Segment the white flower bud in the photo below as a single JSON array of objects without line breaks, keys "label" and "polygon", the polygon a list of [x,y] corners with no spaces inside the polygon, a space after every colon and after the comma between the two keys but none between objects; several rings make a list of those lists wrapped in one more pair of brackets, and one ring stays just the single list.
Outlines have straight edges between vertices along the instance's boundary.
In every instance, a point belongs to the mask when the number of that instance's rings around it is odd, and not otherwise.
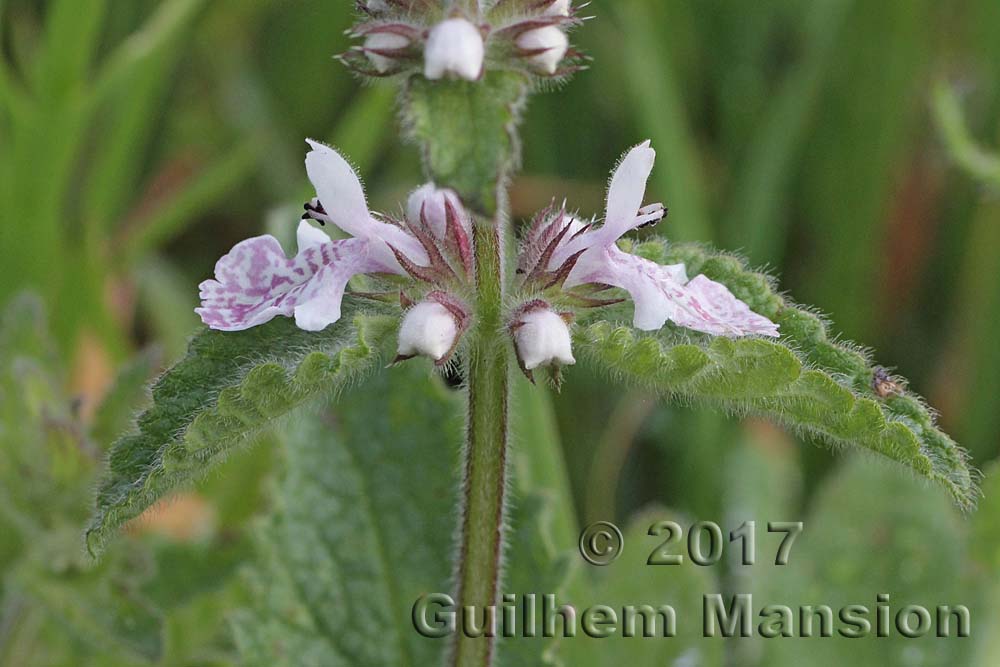
[{"label": "white flower bud", "polygon": [[374,32],[367,35],[364,44],[365,53],[376,70],[380,73],[385,73],[395,65],[396,59],[375,52],[380,51],[401,49],[410,45],[411,40],[403,35],[390,32]]},{"label": "white flower bud", "polygon": [[549,74],[554,74],[565,55],[569,46],[568,36],[559,28],[555,26],[547,26],[540,28],[529,30],[521,34],[516,41],[518,47],[526,51],[533,52],[544,50],[528,57],[529,61],[543,71]]},{"label": "white flower bud", "polygon": [[529,371],[541,366],[554,364],[571,365],[575,363],[569,329],[564,319],[558,314],[547,308],[542,308],[524,313],[520,318],[519,324],[514,333],[519,357],[525,369]]},{"label": "white flower bud", "polygon": [[433,234],[439,239],[445,238],[447,230],[447,209],[446,204],[450,203],[458,217],[459,221],[468,233],[470,232],[468,217],[458,197],[453,190],[443,188],[439,189],[432,183],[428,183],[414,191],[408,199],[406,211],[407,220],[412,224],[420,224],[422,211]]},{"label": "white flower bud", "polygon": [[485,48],[481,33],[474,25],[465,19],[453,18],[439,23],[430,31],[425,48],[425,77],[429,79],[440,79],[449,73],[471,81],[477,80],[482,73]]},{"label": "white flower bud", "polygon": [[549,16],[568,16],[570,12],[570,8],[571,4],[570,0],[554,0],[545,10],[542,14]]},{"label": "white flower bud", "polygon": [[402,357],[409,357],[422,354],[440,362],[454,346],[458,335],[458,325],[455,318],[449,310],[439,303],[431,301],[424,301],[410,308],[405,315],[398,336],[398,354]]}]

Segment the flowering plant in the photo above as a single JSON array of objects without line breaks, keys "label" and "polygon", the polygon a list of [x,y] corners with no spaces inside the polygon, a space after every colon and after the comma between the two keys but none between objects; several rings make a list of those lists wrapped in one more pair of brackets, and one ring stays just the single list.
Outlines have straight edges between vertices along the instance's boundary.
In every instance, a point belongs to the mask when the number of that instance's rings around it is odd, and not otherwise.
[{"label": "flowering plant", "polygon": [[[372,0],[358,4],[362,16],[353,33],[362,43],[341,58],[362,76],[393,78],[400,86],[403,128],[422,153],[428,183],[414,190],[398,215],[371,212],[358,174],[336,149],[311,141],[305,168],[318,196],[306,203],[293,257],[270,235],[242,241],[216,264],[214,278],[202,283],[199,313],[207,328],[193,339],[188,355],[155,385],[152,406],[138,421],[138,430],[115,443],[87,542],[97,552],[116,529],[174,488],[205,473],[251,433],[317,396],[368,380],[388,363],[425,357],[461,378],[466,413],[452,590],[461,605],[497,605],[508,546],[511,425],[517,417],[511,398],[517,367],[531,380],[543,368],[560,387],[564,367],[583,362],[617,380],[654,390],[668,398],[703,401],[737,413],[763,416],[836,445],[862,447],[895,460],[947,488],[962,507],[969,506],[978,491],[962,450],[940,430],[923,402],[856,348],[831,339],[826,322],[777,293],[772,278],[752,271],[736,258],[695,247],[633,242],[628,234],[661,221],[667,213],[662,204],[645,204],[645,189],[656,155],[648,141],[630,149],[612,173],[603,220],[590,219],[553,203],[516,235],[507,204],[506,187],[519,162],[517,128],[526,99],[542,82],[579,71],[584,58],[569,47],[568,32],[583,20],[567,0]],[[497,654],[494,637],[457,632],[448,659],[455,665],[489,665]]]}]

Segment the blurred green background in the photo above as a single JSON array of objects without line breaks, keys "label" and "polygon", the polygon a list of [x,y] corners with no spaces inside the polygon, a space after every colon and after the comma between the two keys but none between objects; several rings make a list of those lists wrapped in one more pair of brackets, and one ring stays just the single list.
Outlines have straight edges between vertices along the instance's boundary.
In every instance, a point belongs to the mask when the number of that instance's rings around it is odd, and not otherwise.
[{"label": "blurred green background", "polygon": [[[231,664],[236,651],[225,621],[250,595],[238,570],[253,558],[251,517],[272,507],[281,446],[257,446],[199,488],[156,511],[95,571],[81,554],[79,537],[104,447],[124,427],[143,383],[182,351],[196,320],[197,285],[235,242],[266,230],[287,238],[310,191],[302,165],[306,136],[333,143],[359,167],[375,209],[393,209],[421,179],[416,150],[400,141],[391,85],[363,86],[330,56],[346,49],[352,2],[328,0],[0,0],[0,304],[9,304],[3,336],[0,441],[0,665]],[[988,150],[1000,137],[1000,4],[994,0],[760,0],[597,0],[584,12],[596,16],[573,36],[593,65],[560,88],[532,99],[523,127],[523,173],[513,184],[512,203],[519,220],[564,195],[586,215],[600,212],[608,171],[625,148],[650,137],[659,157],[647,198],[666,202],[670,218],[649,233],[736,250],[775,274],[792,297],[827,313],[844,337],[875,348],[880,362],[897,370],[940,411],[941,423],[987,473],[1000,449],[1000,171]],[[571,517],[622,521],[650,504],[735,529],[742,520],[804,520],[807,531],[788,571],[711,567],[699,592],[764,590],[771,600],[873,603],[876,591],[927,604],[960,603],[973,608],[974,628],[985,629],[1000,598],[999,498],[987,495],[975,517],[959,517],[943,495],[874,460],[840,456],[764,424],[730,419],[690,406],[666,407],[639,393],[618,391],[576,367],[545,419],[565,451]],[[980,635],[954,649],[892,641],[848,644],[817,657],[810,645],[731,642],[725,664],[1000,664],[1000,652]],[[675,647],[647,664],[722,664],[718,649],[686,654]]]}]

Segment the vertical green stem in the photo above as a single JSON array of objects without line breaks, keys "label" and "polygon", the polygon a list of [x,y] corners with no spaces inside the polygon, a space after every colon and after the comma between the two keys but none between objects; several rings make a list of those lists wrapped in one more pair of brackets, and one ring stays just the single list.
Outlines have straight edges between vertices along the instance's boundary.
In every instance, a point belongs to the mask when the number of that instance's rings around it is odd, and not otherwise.
[{"label": "vertical green stem", "polygon": [[[504,543],[507,461],[509,373],[508,344],[502,323],[503,283],[503,239],[500,225],[481,221],[476,226],[474,237],[477,266],[476,287],[477,294],[476,325],[472,331],[467,364],[468,390],[468,413],[467,440],[464,453],[463,506],[460,543],[457,565],[457,601],[461,609],[472,606],[478,610],[497,605]],[[469,637],[459,622],[450,663],[456,667],[484,667],[490,665],[493,658],[495,639],[486,633],[481,637]]]},{"label": "vertical green stem", "polygon": [[[517,123],[530,83],[522,74],[511,72],[490,72],[480,81],[430,81],[414,76],[407,84],[402,97],[405,123],[410,135],[421,147],[428,176],[440,187],[450,187],[459,194],[467,210],[476,212],[473,240],[476,268],[473,326],[466,336],[465,368],[468,387],[467,441],[463,453],[464,474],[462,488],[460,534],[455,573],[456,601],[460,608],[473,607],[478,610],[498,604],[505,540],[505,498],[508,464],[508,410],[511,345],[503,318],[505,293],[504,277],[507,219],[505,186],[518,161]],[[488,632],[467,633],[459,621],[448,663],[454,667],[489,667],[494,657],[495,638]],[[476,631],[483,621],[479,614]]]}]

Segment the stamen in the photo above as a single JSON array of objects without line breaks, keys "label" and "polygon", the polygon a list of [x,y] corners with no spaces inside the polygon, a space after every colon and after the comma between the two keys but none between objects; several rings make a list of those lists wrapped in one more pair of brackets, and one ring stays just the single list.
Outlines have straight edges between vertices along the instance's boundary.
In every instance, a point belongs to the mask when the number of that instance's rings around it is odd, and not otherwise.
[{"label": "stamen", "polygon": [[325,226],[327,214],[317,197],[305,203],[303,207],[306,212],[302,216],[302,220],[316,220],[321,226]]}]

